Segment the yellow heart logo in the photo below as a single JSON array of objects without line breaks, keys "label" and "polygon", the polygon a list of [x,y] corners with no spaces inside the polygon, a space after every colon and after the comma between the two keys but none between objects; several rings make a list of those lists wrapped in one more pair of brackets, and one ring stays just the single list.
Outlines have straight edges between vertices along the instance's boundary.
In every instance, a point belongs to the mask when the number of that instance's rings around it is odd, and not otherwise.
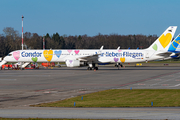
[{"label": "yellow heart logo", "polygon": [[123,64],[125,62],[125,58],[123,57],[124,58],[120,58],[120,60]]},{"label": "yellow heart logo", "polygon": [[164,48],[171,42],[172,36],[170,33],[167,33],[164,37],[164,34],[160,36],[162,37],[159,38],[159,41],[163,47]]},{"label": "yellow heart logo", "polygon": [[48,52],[48,50],[44,50],[43,54],[46,60],[50,62],[53,56],[53,50],[49,50]]}]

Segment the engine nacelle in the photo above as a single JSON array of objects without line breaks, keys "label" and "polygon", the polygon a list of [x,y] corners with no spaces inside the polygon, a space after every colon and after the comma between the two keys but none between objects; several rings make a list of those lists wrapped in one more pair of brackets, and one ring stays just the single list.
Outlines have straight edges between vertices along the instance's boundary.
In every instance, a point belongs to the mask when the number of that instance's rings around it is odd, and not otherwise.
[{"label": "engine nacelle", "polygon": [[80,65],[80,61],[78,60],[66,60],[66,63],[67,67],[79,67]]}]

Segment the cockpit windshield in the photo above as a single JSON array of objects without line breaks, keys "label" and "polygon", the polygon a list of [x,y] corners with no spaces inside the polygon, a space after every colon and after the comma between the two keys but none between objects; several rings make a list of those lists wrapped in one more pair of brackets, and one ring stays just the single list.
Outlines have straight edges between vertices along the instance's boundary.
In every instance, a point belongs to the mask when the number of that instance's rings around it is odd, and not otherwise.
[{"label": "cockpit windshield", "polygon": [[12,54],[8,54],[7,56],[12,56]]}]

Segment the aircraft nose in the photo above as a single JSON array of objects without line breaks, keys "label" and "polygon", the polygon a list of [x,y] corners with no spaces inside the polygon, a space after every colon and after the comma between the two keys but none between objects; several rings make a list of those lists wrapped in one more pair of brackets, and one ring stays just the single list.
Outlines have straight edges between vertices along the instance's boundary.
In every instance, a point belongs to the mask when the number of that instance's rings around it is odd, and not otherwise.
[{"label": "aircraft nose", "polygon": [[8,60],[7,57],[9,56],[6,56],[2,59],[6,61]]}]

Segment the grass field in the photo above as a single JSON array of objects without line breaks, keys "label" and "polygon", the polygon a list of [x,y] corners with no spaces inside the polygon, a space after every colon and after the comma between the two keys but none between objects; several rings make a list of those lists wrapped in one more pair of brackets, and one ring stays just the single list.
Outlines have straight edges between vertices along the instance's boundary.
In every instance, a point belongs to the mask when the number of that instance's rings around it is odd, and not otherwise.
[{"label": "grass field", "polygon": [[[128,89],[113,89],[111,90],[107,90],[89,94],[83,95],[83,99],[82,101],[82,96],[80,96],[64,100],[55,102],[41,104],[35,105],[32,106],[40,107],[152,107],[151,104],[152,101],[153,103],[153,107],[171,107],[180,106],[180,90],[178,89],[136,89],[132,90]],[[75,106],[74,106],[74,102],[76,103]]]}]

